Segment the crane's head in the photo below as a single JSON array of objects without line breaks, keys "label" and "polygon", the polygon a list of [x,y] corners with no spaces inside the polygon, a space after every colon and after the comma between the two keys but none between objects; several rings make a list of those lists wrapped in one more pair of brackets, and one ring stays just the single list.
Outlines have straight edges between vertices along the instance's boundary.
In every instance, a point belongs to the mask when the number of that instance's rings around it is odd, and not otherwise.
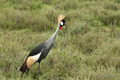
[{"label": "crane's head", "polygon": [[65,16],[61,14],[58,16],[58,24],[60,25],[59,28],[60,30],[65,24],[65,19],[64,21]]}]

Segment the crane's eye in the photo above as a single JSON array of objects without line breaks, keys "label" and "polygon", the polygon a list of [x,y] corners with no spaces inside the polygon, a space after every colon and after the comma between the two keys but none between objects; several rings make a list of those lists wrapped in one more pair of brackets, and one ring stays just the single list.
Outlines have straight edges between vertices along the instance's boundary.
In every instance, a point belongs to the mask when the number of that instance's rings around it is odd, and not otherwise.
[{"label": "crane's eye", "polygon": [[62,20],[60,23],[60,27],[64,26],[65,24],[65,20]]}]

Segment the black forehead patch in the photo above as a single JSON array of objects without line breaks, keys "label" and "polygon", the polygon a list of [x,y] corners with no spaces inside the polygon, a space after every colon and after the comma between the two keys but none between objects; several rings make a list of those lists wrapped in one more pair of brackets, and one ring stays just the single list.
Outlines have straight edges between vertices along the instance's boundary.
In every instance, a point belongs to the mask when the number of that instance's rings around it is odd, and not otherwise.
[{"label": "black forehead patch", "polygon": [[63,20],[62,21],[65,25],[65,20]]}]

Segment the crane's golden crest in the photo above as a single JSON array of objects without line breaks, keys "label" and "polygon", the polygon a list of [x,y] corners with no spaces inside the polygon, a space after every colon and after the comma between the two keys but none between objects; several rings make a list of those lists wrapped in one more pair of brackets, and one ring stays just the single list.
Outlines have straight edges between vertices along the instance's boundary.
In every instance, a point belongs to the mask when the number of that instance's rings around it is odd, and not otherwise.
[{"label": "crane's golden crest", "polygon": [[58,17],[58,23],[66,17],[62,14],[61,13]]}]

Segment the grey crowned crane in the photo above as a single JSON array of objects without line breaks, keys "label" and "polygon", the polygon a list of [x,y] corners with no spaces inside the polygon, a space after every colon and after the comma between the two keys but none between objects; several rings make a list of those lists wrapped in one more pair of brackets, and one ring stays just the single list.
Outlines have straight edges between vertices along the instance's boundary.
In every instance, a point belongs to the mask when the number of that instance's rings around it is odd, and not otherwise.
[{"label": "grey crowned crane", "polygon": [[56,36],[60,28],[61,30],[62,26],[66,25],[65,24],[64,16],[65,18],[65,16],[61,14],[61,15],[58,16],[58,24],[57,28],[55,32],[49,39],[35,47],[30,53],[25,60],[21,68],[20,69],[21,72],[24,73],[27,71],[29,71],[29,70],[32,66],[34,64],[37,62],[39,63],[38,70],[38,76],[40,76],[40,63],[42,60],[43,59],[47,56],[52,46],[54,45]]}]

